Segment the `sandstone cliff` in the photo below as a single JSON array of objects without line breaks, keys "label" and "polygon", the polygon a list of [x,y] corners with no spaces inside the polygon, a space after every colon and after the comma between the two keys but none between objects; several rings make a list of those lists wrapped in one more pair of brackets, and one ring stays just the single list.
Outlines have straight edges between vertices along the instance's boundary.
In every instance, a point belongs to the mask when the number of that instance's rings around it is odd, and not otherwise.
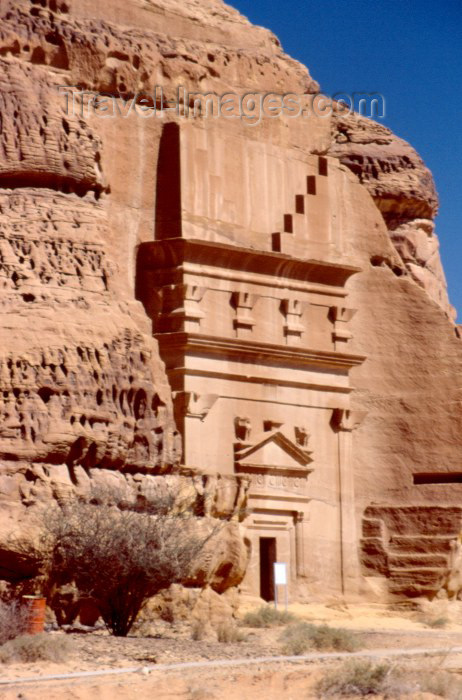
[{"label": "sandstone cliff", "polygon": [[431,174],[413,148],[382,125],[358,115],[336,115],[332,121],[332,133],[333,141],[328,153],[336,157],[356,174],[372,196],[387,225],[391,239],[402,260],[402,270],[426,291],[431,299],[441,306],[451,320],[455,318],[455,312],[449,301],[446,281],[439,254],[439,244],[433,220],[438,210],[438,199]]}]

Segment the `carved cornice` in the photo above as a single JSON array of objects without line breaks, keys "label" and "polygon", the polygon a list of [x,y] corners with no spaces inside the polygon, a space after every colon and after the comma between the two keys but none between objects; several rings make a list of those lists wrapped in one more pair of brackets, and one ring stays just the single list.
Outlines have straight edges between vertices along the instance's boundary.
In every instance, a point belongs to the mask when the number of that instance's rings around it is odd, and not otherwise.
[{"label": "carved cornice", "polygon": [[[165,361],[169,369],[169,352],[177,360],[178,352],[209,357],[219,357],[223,359],[285,367],[292,367],[300,369],[313,367],[334,370],[342,369],[346,370],[363,363],[365,356],[332,351],[323,351],[299,347],[292,347],[233,338],[218,337],[192,333],[177,332],[179,333],[162,333],[155,336],[159,343]],[[174,364],[178,368],[178,361]]]},{"label": "carved cornice", "polygon": [[252,249],[221,243],[193,239],[174,238],[160,241],[142,243],[139,248],[139,260],[142,268],[157,270],[174,270],[186,263],[195,263],[212,267],[242,271],[253,274],[264,274],[284,278],[328,285],[342,288],[351,276],[361,271],[361,268],[347,264],[315,260],[302,260],[280,253]]}]

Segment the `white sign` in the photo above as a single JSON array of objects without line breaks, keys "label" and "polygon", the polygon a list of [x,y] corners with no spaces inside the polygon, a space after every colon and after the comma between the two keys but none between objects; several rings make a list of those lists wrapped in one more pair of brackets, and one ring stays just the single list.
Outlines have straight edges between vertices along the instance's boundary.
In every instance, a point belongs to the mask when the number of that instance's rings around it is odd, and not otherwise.
[{"label": "white sign", "polygon": [[282,563],[274,562],[274,579],[275,585],[287,585],[287,567],[286,563]]}]

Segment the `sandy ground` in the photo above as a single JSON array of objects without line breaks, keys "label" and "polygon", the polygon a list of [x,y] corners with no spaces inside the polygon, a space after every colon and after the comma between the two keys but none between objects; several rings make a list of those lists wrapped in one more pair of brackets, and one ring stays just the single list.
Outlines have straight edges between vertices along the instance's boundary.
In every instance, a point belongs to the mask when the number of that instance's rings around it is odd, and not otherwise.
[{"label": "sandy ground", "polygon": [[190,671],[187,675],[175,673],[128,676],[108,677],[96,680],[90,679],[32,686],[3,690],[0,696],[3,700],[56,700],[66,699],[79,700],[119,700],[150,700],[156,698],[182,700],[249,700],[257,698],[264,700],[295,700],[316,697],[309,692],[323,672],[318,668],[302,669],[283,668],[280,664],[267,668],[259,667],[250,669],[220,670],[213,670],[206,673],[202,670]]},{"label": "sandy ground", "polygon": [[[66,663],[27,663],[0,665],[0,680],[39,677],[45,675],[128,668],[138,669],[135,673],[56,681],[41,681],[0,686],[0,698],[6,700],[83,700],[91,699],[154,700],[201,700],[206,698],[231,700],[316,698],[315,684],[332,666],[332,661],[308,661],[245,665],[236,660],[278,655],[281,651],[280,629],[251,629],[243,626],[244,641],[233,643],[219,643],[215,641],[192,641],[190,625],[157,623],[151,626],[150,637],[113,638],[104,632],[66,635],[72,640],[72,651]],[[462,647],[462,604],[436,603],[417,610],[379,605],[345,605],[336,601],[330,605],[315,604],[290,606],[290,611],[303,620],[351,629],[359,635],[362,650],[383,649],[400,650],[425,648],[443,650],[439,656],[408,658],[403,663],[427,669],[445,667],[457,673],[462,672],[462,655],[451,653],[451,648]],[[155,670],[155,665],[194,661],[206,663],[219,658],[233,664],[224,668],[202,667],[198,669]],[[255,606],[255,601],[244,601],[240,614]],[[59,639],[63,632],[50,633]],[[414,696],[422,698],[431,696],[420,693]]]}]

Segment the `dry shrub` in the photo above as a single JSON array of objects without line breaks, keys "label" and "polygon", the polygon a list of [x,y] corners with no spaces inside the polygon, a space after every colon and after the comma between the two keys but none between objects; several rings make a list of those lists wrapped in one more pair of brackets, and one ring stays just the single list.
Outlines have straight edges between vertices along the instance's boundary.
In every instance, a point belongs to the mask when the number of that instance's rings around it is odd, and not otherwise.
[{"label": "dry shrub", "polygon": [[355,634],[347,630],[339,628],[335,628],[324,625],[318,626],[310,623],[300,622],[295,624],[291,624],[280,636],[280,641],[283,642],[282,653],[288,655],[300,655],[309,649],[322,650],[345,651],[353,651],[359,648],[359,640]]},{"label": "dry shrub", "polygon": [[49,599],[59,587],[68,584],[75,586],[81,598],[90,599],[98,609],[109,631],[116,636],[126,636],[132,627],[143,605],[159,592],[191,578],[197,559],[204,548],[223,526],[223,522],[202,517],[196,511],[196,504],[187,493],[178,492],[168,488],[154,492],[149,500],[131,501],[122,489],[92,489],[87,499],[69,498],[47,512],[41,523],[40,544],[39,553],[27,540],[15,541],[15,546],[22,554],[39,562],[36,567],[47,583],[42,588]]},{"label": "dry shrub", "polygon": [[349,661],[330,671],[321,679],[317,685],[317,690],[322,697],[362,696],[377,695],[384,692],[385,688],[385,682],[390,671],[390,666],[386,664],[374,664],[368,661]]},{"label": "dry shrub", "polygon": [[432,618],[425,621],[426,625],[432,628],[442,628],[446,627],[449,621],[448,618],[444,617],[440,617],[436,618]]},{"label": "dry shrub", "polygon": [[459,678],[455,677],[452,673],[441,671],[435,673],[427,672],[421,676],[418,682],[419,690],[423,692],[432,693],[448,700],[459,700],[462,696],[462,684]]},{"label": "dry shrub", "polygon": [[388,697],[399,697],[406,694],[415,693],[430,693],[436,696],[450,700],[459,700],[462,696],[462,683],[460,679],[450,672],[440,670],[437,666],[433,669],[413,669],[397,667],[392,670],[384,686],[384,694]]},{"label": "dry shrub", "polygon": [[386,663],[374,663],[370,661],[356,660],[347,662],[328,671],[315,687],[319,693],[320,697],[332,697],[375,696],[380,695],[386,698],[396,698],[417,693],[429,693],[447,700],[459,700],[462,696],[462,683],[453,674],[436,669],[432,670],[411,669],[400,667],[394,667]]},{"label": "dry shrub", "polygon": [[450,620],[450,608],[447,600],[439,600],[429,601],[423,600],[419,603],[418,610],[413,618],[426,626],[437,629],[446,627]]},{"label": "dry shrub", "polygon": [[55,584],[74,582],[81,595],[92,599],[98,608],[107,627],[115,636],[126,636],[132,627],[143,605],[160,591],[187,577],[193,564],[205,545],[217,531],[217,525],[205,531],[199,531],[197,518],[191,510],[175,501],[173,497],[160,495],[153,500],[148,511],[139,512],[127,509],[123,502],[117,504],[117,496],[103,494],[90,503],[70,501],[63,505],[61,512],[48,523],[51,552],[51,578]]},{"label": "dry shrub", "polygon": [[238,643],[244,641],[245,636],[235,625],[224,623],[217,627],[217,638],[219,642],[224,643]]},{"label": "dry shrub", "polygon": [[213,700],[217,697],[209,688],[198,686],[200,687],[192,687],[188,689],[189,695],[187,700]]},{"label": "dry shrub", "polygon": [[61,635],[57,636],[42,633],[37,635],[27,635],[19,636],[14,639],[7,642],[0,647],[0,663],[48,661],[57,662],[65,661],[73,648],[72,643],[70,639]]},{"label": "dry shrub", "polygon": [[191,639],[194,641],[202,641],[206,638],[207,634],[206,627],[203,622],[197,620],[192,624],[191,631]]},{"label": "dry shrub", "polygon": [[294,615],[286,611],[277,610],[277,609],[271,606],[262,606],[257,610],[246,613],[243,619],[243,624],[249,627],[258,628],[267,628],[275,626],[282,626],[294,621],[295,619]]},{"label": "dry shrub", "polygon": [[0,601],[0,644],[3,644],[23,634],[25,631],[28,619],[28,612],[25,606],[21,605],[18,601],[7,601],[9,602]]}]

